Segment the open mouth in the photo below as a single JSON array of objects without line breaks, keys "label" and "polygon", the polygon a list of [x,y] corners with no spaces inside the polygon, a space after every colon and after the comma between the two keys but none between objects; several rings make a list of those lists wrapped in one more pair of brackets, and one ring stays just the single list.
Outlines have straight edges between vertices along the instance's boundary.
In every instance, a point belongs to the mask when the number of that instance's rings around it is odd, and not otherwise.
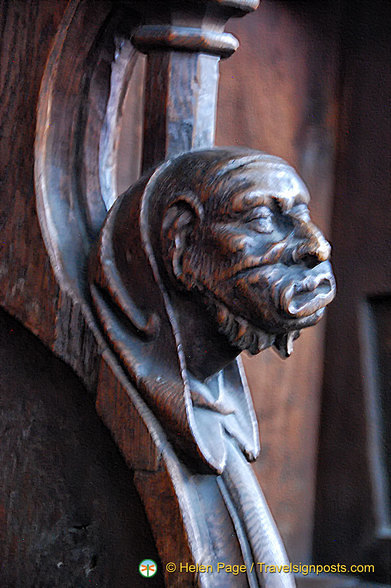
[{"label": "open mouth", "polygon": [[299,283],[292,283],[281,292],[280,303],[283,310],[290,316],[294,318],[300,318],[309,316],[323,308],[331,302],[335,295],[335,281],[331,274],[323,274],[316,276],[309,276]]}]

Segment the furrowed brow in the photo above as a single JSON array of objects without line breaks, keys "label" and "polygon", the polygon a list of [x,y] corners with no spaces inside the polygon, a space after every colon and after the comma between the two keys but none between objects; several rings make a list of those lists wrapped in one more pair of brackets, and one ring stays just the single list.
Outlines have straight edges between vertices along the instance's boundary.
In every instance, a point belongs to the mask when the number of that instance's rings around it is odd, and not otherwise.
[{"label": "furrowed brow", "polygon": [[273,199],[273,197],[266,193],[258,190],[251,191],[247,191],[240,193],[236,194],[233,198],[231,203],[231,207],[233,212],[242,212],[249,211],[259,206],[270,206]]},{"label": "furrowed brow", "polygon": [[290,193],[277,194],[272,198],[276,201],[283,212],[289,212],[293,207],[297,205],[302,204],[308,205],[310,199],[308,194],[305,192],[301,192],[297,193],[293,193],[289,194]]}]

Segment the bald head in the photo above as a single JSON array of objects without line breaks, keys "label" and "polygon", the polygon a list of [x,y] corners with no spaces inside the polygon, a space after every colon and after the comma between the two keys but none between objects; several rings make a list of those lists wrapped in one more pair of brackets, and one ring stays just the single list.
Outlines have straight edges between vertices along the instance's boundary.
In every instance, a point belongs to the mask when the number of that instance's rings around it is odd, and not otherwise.
[{"label": "bald head", "polygon": [[328,261],[330,246],[310,220],[308,208],[309,194],[304,184],[292,167],[279,158],[254,151],[239,149],[217,149],[208,151],[191,153],[178,158],[159,178],[160,204],[153,208],[154,239],[157,251],[161,246],[161,258],[169,276],[188,290],[204,294],[209,306],[217,306],[218,323],[224,322],[226,314],[238,318],[239,332],[245,331],[249,323],[257,330],[278,336],[291,330],[295,332],[318,321],[325,306],[334,297],[334,283]]}]

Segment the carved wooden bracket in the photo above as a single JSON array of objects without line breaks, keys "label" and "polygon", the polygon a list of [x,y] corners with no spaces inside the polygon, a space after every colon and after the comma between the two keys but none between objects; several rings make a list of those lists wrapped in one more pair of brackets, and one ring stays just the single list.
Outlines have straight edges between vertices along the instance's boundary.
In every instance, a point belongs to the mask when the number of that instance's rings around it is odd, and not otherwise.
[{"label": "carved wooden bracket", "polygon": [[[97,397],[97,409],[129,464],[152,527],[163,565],[169,562],[210,565],[213,572],[199,574],[199,568],[178,574],[165,573],[167,586],[294,586],[290,574],[265,574],[254,562],[284,565],[286,557],[274,523],[248,461],[256,459],[259,449],[257,425],[239,354],[243,349],[255,354],[272,345],[285,358],[300,330],[317,322],[336,290],[328,259],[330,246],[309,219],[307,190],[292,168],[281,159],[248,149],[213,149],[219,57],[226,57],[236,49],[237,41],[222,30],[227,19],[256,9],[257,1],[221,0],[174,2],[103,2],[75,0],[70,3],[51,54],[41,88],[36,147],[36,176],[39,221],[61,291],[55,347],[58,354],[72,365]],[[111,180],[122,101],[139,50],[148,54],[145,94],[143,177],[119,199]],[[217,570],[217,562],[246,565],[247,573],[237,577]],[[81,45],[73,43],[87,19],[91,24]],[[74,71],[64,79],[65,64],[74,59]],[[76,323],[76,336],[68,335]]]},{"label": "carved wooden bracket", "polygon": [[[292,586],[294,581],[287,575],[267,575],[252,565],[253,561],[284,566],[288,563],[272,519],[247,461],[256,459],[259,449],[256,420],[242,367],[236,358],[243,349],[255,354],[272,345],[286,357],[301,329],[315,324],[334,295],[334,281],[328,260],[330,246],[308,218],[308,192],[294,171],[281,159],[246,149],[213,149],[185,154],[159,165],[116,201],[108,216],[91,259],[90,274],[91,295],[98,322],[111,349],[140,400],[150,408],[158,424],[145,415],[146,421],[155,433],[163,465],[171,481],[171,509],[178,505],[194,562],[218,570],[217,562],[239,562],[248,569],[247,581],[250,586]],[[135,480],[154,525],[158,521],[156,538],[165,562],[173,547],[159,527],[171,528],[158,498],[159,488],[146,482],[155,474],[136,474]],[[228,575],[221,573],[200,575],[200,585],[232,585]],[[110,413],[105,389],[99,400],[101,413]]]}]

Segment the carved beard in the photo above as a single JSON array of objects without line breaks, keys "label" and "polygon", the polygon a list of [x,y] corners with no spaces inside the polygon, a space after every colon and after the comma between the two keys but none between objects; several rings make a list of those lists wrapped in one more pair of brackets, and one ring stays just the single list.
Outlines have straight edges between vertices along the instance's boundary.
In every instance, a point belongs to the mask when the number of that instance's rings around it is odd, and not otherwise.
[{"label": "carved beard", "polygon": [[226,305],[217,299],[210,290],[204,288],[200,288],[204,302],[216,323],[218,330],[228,341],[231,345],[241,351],[248,351],[251,355],[255,355],[263,350],[273,346],[282,359],[290,356],[293,350],[293,342],[300,336],[300,331],[296,330],[281,334],[269,334],[253,325],[248,320],[234,314],[228,309]]},{"label": "carved beard", "polygon": [[[300,335],[300,329],[316,323],[320,318],[321,314],[314,314],[308,317],[293,319],[286,317],[280,317],[279,285],[290,286],[293,278],[291,275],[280,275],[282,269],[272,266],[257,267],[253,271],[256,283],[264,279],[262,288],[275,293],[278,299],[277,301],[268,301],[266,297],[260,309],[259,300],[256,309],[258,315],[263,317],[266,321],[271,323],[275,332],[269,332],[242,315],[234,311],[221,299],[227,295],[227,290],[219,288],[219,284],[208,284],[208,272],[204,270],[203,260],[198,260],[197,256],[188,251],[188,259],[185,273],[183,269],[183,258],[178,266],[182,269],[175,275],[188,292],[198,290],[202,302],[207,308],[209,313],[215,321],[218,331],[226,338],[229,344],[240,351],[248,351],[252,356],[269,347],[273,347],[278,354],[284,359],[290,356],[293,350],[293,343]],[[253,281],[248,274],[245,278],[245,283]],[[259,270],[263,272],[259,275]],[[247,294],[247,304],[249,299]],[[189,262],[189,258],[193,263]]]}]

